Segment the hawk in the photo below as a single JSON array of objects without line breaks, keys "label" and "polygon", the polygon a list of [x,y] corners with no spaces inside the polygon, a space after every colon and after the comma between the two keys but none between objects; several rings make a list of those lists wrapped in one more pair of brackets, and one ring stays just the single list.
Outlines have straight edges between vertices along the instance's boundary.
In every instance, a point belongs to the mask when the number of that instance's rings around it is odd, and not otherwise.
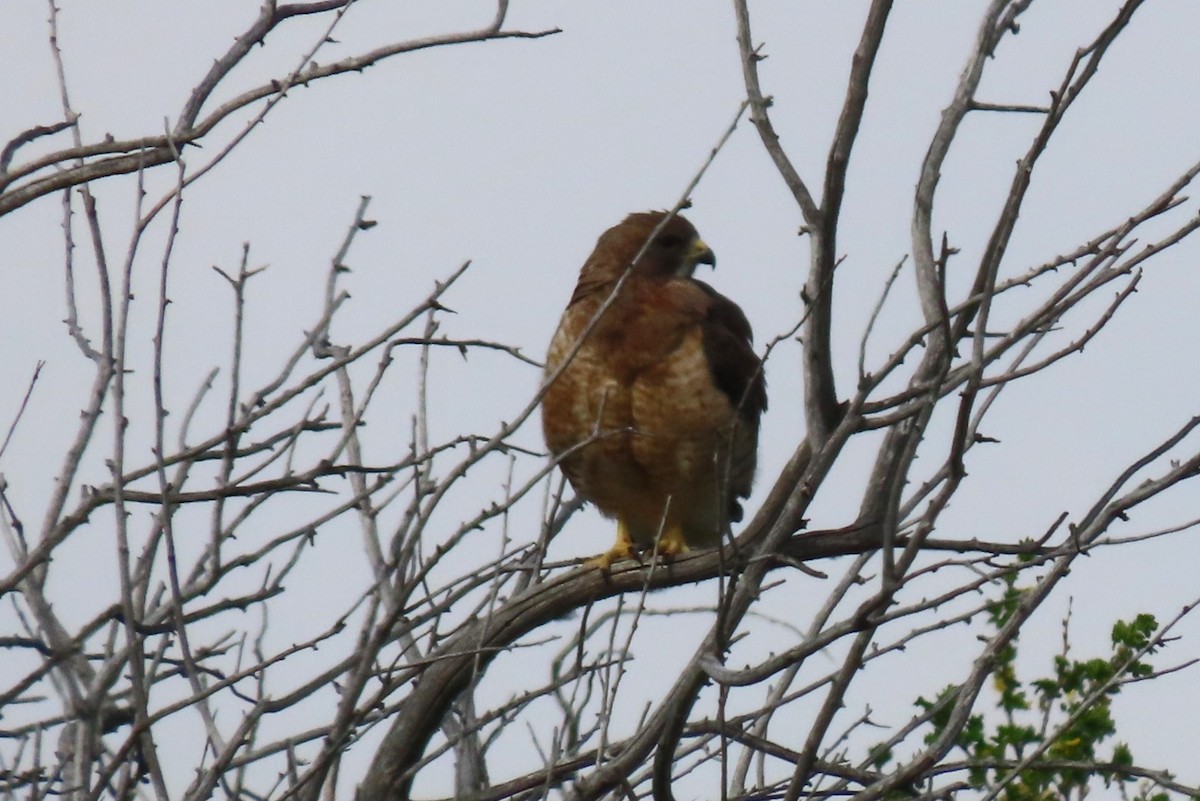
[{"label": "hawk", "polygon": [[686,219],[663,212],[633,213],[601,235],[581,274],[548,350],[542,420],[547,445],[577,493],[619,524],[613,549],[589,562],[606,569],[615,561],[652,547],[663,556],[719,545],[731,521],[742,519],[740,500],[749,494],[756,466],[759,419],[767,404],[761,361],[753,351],[751,326],[739,306],[692,275],[698,264],[715,265],[715,256]]}]

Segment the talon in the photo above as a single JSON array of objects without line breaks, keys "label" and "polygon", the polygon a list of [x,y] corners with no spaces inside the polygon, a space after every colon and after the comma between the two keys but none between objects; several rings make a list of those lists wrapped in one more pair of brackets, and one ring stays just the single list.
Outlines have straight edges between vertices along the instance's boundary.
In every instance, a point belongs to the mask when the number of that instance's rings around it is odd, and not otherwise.
[{"label": "talon", "polygon": [[613,548],[606,552],[597,556],[587,559],[583,564],[583,568],[597,568],[605,572],[609,572],[613,564],[624,559],[635,559],[635,553],[631,550],[626,550],[617,548]]},{"label": "talon", "polygon": [[636,551],[627,527],[623,520],[618,520],[618,527],[617,538],[612,548],[603,554],[587,559],[584,563],[584,568],[590,568],[595,567],[607,573],[610,569],[612,564],[623,559],[636,559]]},{"label": "talon", "polygon": [[660,556],[669,557],[677,556],[691,551],[684,537],[682,527],[678,525],[673,525],[664,530],[659,538],[657,545],[657,552]]}]

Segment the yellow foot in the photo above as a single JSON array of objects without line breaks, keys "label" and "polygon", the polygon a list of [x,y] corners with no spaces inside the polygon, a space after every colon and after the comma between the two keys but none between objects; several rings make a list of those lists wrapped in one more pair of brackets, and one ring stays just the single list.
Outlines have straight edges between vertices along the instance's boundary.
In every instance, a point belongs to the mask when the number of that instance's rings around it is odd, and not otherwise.
[{"label": "yellow foot", "polygon": [[598,568],[603,571],[608,572],[614,563],[624,559],[636,559],[636,552],[631,548],[625,548],[615,547],[604,553],[586,560],[583,565],[584,568]]},{"label": "yellow foot", "polygon": [[688,552],[690,548],[685,540],[681,526],[670,526],[662,532],[657,544],[657,552],[660,556],[673,557]]},{"label": "yellow foot", "polygon": [[[618,530],[616,542],[610,550],[584,562],[584,568],[594,567],[607,572],[613,564],[623,559],[638,560],[639,550],[635,545],[624,521],[618,521]],[[686,553],[691,550],[684,537],[681,526],[670,526],[662,532],[653,551],[658,557],[669,558]]]},{"label": "yellow foot", "polygon": [[607,552],[585,561],[584,568],[595,567],[607,572],[614,563],[623,559],[636,559],[636,553],[631,536],[624,521],[619,519],[618,526],[617,538],[612,548]]}]

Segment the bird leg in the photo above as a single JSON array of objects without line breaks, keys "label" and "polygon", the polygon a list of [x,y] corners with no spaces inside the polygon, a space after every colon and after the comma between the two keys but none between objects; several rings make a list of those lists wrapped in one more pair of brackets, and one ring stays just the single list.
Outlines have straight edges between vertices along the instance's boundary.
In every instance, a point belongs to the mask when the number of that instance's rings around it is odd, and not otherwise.
[{"label": "bird leg", "polygon": [[[618,519],[617,540],[609,551],[586,560],[584,564],[585,568],[595,567],[607,572],[615,562],[625,559],[638,559],[638,550],[633,541],[627,525],[623,519]],[[673,524],[663,529],[657,541],[655,553],[661,557],[672,557],[691,551],[685,539],[681,525]]]},{"label": "bird leg", "polygon": [[684,537],[682,526],[677,523],[666,527],[659,537],[657,544],[657,553],[661,556],[676,556],[688,552],[690,549]]},{"label": "bird leg", "polygon": [[584,568],[596,567],[607,572],[613,563],[622,559],[636,559],[636,553],[632,539],[624,519],[618,519],[618,528],[616,541],[609,551],[587,560],[584,564]]}]

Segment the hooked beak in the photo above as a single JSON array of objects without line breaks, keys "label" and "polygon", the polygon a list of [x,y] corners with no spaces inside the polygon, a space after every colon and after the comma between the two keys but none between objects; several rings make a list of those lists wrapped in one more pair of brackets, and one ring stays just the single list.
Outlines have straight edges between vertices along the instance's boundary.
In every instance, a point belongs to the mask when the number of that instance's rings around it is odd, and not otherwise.
[{"label": "hooked beak", "polygon": [[716,262],[716,256],[712,249],[700,238],[696,237],[690,243],[687,254],[680,271],[682,275],[690,277],[698,264],[707,264],[715,268]]}]

